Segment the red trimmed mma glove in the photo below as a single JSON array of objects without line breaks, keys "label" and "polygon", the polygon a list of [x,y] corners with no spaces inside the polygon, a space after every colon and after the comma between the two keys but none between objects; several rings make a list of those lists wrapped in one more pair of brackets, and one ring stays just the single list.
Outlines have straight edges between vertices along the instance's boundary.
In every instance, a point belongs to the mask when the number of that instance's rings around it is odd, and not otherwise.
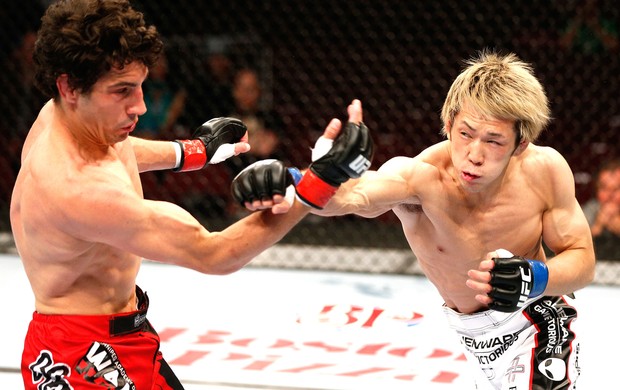
[{"label": "red trimmed mma glove", "polygon": [[503,257],[493,258],[495,263],[494,267],[491,271],[491,282],[492,290],[488,295],[494,300],[488,308],[502,312],[513,312],[518,310],[523,307],[528,298],[534,298],[542,295],[546,288],[549,274],[546,264],[543,261],[531,260],[518,256],[513,256],[510,252],[500,249],[496,252]]},{"label": "red trimmed mma glove", "polygon": [[268,159],[255,162],[244,169],[233,179],[231,186],[232,195],[235,200],[243,206],[245,202],[252,202],[256,200],[270,199],[275,195],[285,195],[287,188],[293,184],[293,177],[282,161],[272,159]]},{"label": "red trimmed mma glove", "polygon": [[334,195],[341,184],[352,178],[359,178],[370,166],[374,151],[374,145],[368,129],[363,123],[357,124],[348,122],[329,150],[321,156],[313,156],[313,161],[306,172],[296,185],[296,195],[305,204],[317,209],[322,209]]},{"label": "red trimmed mma glove", "polygon": [[239,120],[235,118],[221,117],[211,119],[196,129],[190,140],[176,140],[175,142],[179,144],[181,149],[179,164],[172,171],[179,172],[190,171],[202,169],[208,164],[216,164],[225,160],[234,155],[234,144],[240,141],[247,131],[247,127]]}]

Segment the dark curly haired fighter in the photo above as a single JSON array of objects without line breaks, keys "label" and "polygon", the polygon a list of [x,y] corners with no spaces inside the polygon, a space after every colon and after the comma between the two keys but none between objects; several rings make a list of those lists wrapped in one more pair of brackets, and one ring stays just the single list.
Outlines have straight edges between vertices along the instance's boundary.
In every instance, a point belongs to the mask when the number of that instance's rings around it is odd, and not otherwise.
[{"label": "dark curly haired fighter", "polygon": [[144,199],[139,172],[166,169],[177,171],[196,170],[249,150],[245,124],[233,118],[214,118],[199,126],[192,139],[174,142],[145,140],[130,136],[140,116],[146,112],[141,86],[163,47],[155,27],[146,25],[142,14],[133,9],[126,0],[61,0],[51,5],[43,17],[35,52],[37,86],[52,99],[41,110],[26,139],[22,154],[22,165],[12,194],[10,217],[14,238],[35,297],[35,311],[27,333],[22,360],[24,389],[82,389],[86,388],[149,389],[182,389],[182,385],[167,365],[159,350],[159,338],[147,320],[148,296],[135,284],[142,258],[177,265],[210,274],[227,274],[240,269],[263,250],[275,243],[309,212],[310,208],[299,203],[290,213],[279,215],[266,211],[255,213],[219,232],[209,232],[189,213],[175,204]]}]

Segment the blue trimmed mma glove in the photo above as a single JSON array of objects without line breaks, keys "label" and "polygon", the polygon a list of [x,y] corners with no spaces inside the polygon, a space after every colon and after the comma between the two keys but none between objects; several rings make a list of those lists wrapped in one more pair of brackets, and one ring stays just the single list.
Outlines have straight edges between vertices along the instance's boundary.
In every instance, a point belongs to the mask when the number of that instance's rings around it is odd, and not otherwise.
[{"label": "blue trimmed mma glove", "polygon": [[[358,178],[369,169],[374,152],[374,144],[369,131],[364,123],[358,124],[347,122],[339,135],[333,142],[330,149],[325,153],[313,153],[313,161],[301,179],[296,185],[296,195],[305,204],[317,209],[322,209],[329,201],[336,192],[340,185],[352,178]],[[321,142],[322,136],[317,142],[317,146]]]},{"label": "blue trimmed mma glove", "polygon": [[546,264],[540,261],[526,259],[522,257],[513,255],[509,252],[502,249],[495,251],[502,257],[492,258],[495,263],[494,267],[491,271],[491,281],[492,291],[487,295],[494,300],[489,306],[490,309],[502,312],[513,312],[519,310],[525,303],[528,298],[534,298],[542,295],[546,288],[548,281],[548,270]]},{"label": "blue trimmed mma glove", "polygon": [[270,199],[275,195],[280,195],[285,196],[288,187],[293,184],[293,177],[282,161],[272,159],[258,161],[250,165],[240,172],[233,180],[231,186],[232,197],[243,206],[245,202],[252,202],[256,200]]},{"label": "blue trimmed mma glove", "polygon": [[313,161],[304,175],[296,168],[286,168],[282,162],[275,160],[262,160],[247,167],[233,179],[232,188],[233,198],[243,206],[246,202],[270,198],[274,195],[284,195],[291,205],[294,200],[294,191],[302,203],[321,210],[335,193],[341,184],[352,178],[358,178],[370,167],[374,149],[374,145],[368,129],[363,123],[359,124],[348,123],[334,141],[321,137],[317,142],[313,151]]}]

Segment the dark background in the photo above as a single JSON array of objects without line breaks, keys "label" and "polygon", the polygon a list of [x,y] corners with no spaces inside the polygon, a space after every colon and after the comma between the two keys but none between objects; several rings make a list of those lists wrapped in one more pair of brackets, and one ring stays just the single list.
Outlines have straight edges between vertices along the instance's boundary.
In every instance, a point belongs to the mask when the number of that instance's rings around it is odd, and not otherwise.
[{"label": "dark background", "polygon": [[[180,119],[174,136],[188,137],[196,126],[218,114],[218,99],[210,85],[206,61],[212,55],[223,51],[235,67],[252,66],[260,71],[264,92],[264,106],[278,112],[285,124],[280,147],[285,159],[302,167],[309,164],[309,147],[332,117],[346,118],[346,106],[354,97],[363,101],[365,121],[373,133],[377,146],[373,169],[394,155],[414,155],[441,139],[439,113],[448,88],[463,66],[463,61],[485,47],[513,52],[533,66],[549,96],[554,120],[537,143],[552,146],[564,155],[575,172],[578,200],[584,203],[592,194],[592,176],[604,160],[618,154],[618,130],[620,126],[619,87],[619,53],[617,49],[575,47],[561,44],[564,34],[583,1],[516,0],[491,2],[443,1],[249,1],[231,0],[223,1],[162,0],[132,2],[164,36],[171,68],[169,83],[190,92],[185,115]],[[17,55],[24,33],[35,30],[47,2],[4,0],[0,11],[1,47],[0,129],[3,153],[0,162],[0,230],[9,233],[8,206],[19,159],[19,147],[43,100],[26,82],[21,82]],[[243,211],[228,206],[230,175],[217,165],[205,171],[180,176],[169,172],[143,175],[146,197],[175,201],[187,207],[210,229],[219,229],[242,215]],[[406,246],[395,218],[390,214],[370,221],[351,216],[326,220],[309,217],[284,240],[294,242],[400,248]],[[604,20],[618,36],[619,7],[616,0],[595,1]]]}]

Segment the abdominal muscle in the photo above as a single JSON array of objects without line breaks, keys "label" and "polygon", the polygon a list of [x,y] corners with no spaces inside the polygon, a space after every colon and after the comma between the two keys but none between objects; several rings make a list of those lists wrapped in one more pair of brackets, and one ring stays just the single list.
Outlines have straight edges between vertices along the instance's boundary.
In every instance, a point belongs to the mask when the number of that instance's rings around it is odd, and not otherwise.
[{"label": "abdominal muscle", "polygon": [[135,281],[141,262],[140,258],[101,244],[94,244],[85,252],[68,257],[53,254],[51,248],[47,256],[30,252],[21,256],[35,296],[35,310],[42,314],[89,315],[114,314],[136,310]]},{"label": "abdominal muscle", "polygon": [[422,214],[413,214],[396,212],[403,223],[405,236],[411,247],[421,268],[426,276],[433,284],[438,291],[447,306],[462,313],[472,313],[487,308],[475,299],[476,293],[465,284],[468,278],[467,273],[470,269],[477,269],[480,262],[487,253],[479,241],[476,246],[468,243],[477,241],[465,239],[456,233],[449,234],[439,232]]}]

